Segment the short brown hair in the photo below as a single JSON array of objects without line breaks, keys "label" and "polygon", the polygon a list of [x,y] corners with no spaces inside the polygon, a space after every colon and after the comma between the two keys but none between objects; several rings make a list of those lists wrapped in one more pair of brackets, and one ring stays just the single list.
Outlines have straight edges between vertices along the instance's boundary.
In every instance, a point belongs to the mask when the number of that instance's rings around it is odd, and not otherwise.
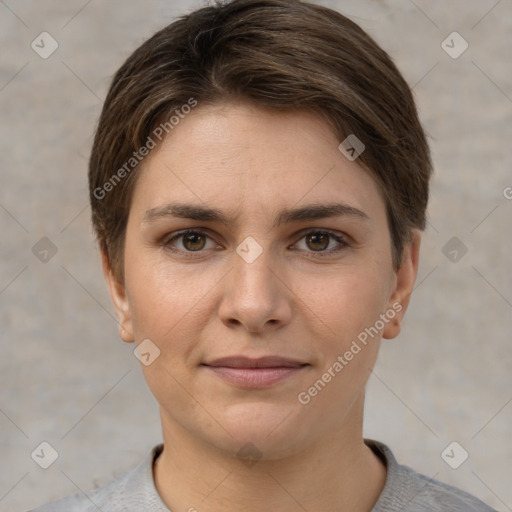
[{"label": "short brown hair", "polygon": [[[386,202],[395,269],[399,267],[402,251],[414,228],[424,229],[430,177],[432,170],[429,147],[417,113],[411,90],[389,56],[356,24],[339,13],[328,8],[296,0],[235,0],[204,7],[182,17],[158,32],[136,49],[116,73],[105,101],[94,140],[89,166],[89,182],[93,224],[101,249],[106,254],[118,282],[124,282],[124,245],[126,226],[134,187],[140,166],[133,156],[147,143],[158,124],[192,101],[204,105],[233,100],[248,101],[260,106],[279,110],[306,109],[324,117],[341,142],[350,134],[355,134],[366,146],[358,160],[374,177]],[[130,161],[132,169],[125,164]]]}]

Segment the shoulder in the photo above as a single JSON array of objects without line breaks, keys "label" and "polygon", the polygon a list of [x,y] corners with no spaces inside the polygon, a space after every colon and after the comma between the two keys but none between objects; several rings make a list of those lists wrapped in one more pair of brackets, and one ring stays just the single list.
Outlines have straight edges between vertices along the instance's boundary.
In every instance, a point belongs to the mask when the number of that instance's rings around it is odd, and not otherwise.
[{"label": "shoulder", "polygon": [[119,502],[119,496],[122,495],[122,490],[125,486],[129,473],[125,473],[104,485],[96,489],[75,493],[53,502],[45,504],[28,512],[87,512],[98,511],[98,509],[110,512],[115,512],[123,510],[122,508],[117,508],[113,505]]},{"label": "shoulder", "polygon": [[497,512],[469,493],[455,487],[418,473],[409,467],[398,464],[390,449],[382,443],[372,440],[365,440],[366,444],[372,448],[385,462],[387,466],[387,477],[385,486],[372,512],[393,512],[397,510],[404,512]]},{"label": "shoulder", "polygon": [[157,445],[150,450],[139,465],[135,468],[122,474],[99,488],[83,492],[77,492],[71,495],[36,508],[28,512],[96,512],[100,510],[104,512],[125,512],[129,510],[134,510],[143,503],[145,505],[144,510],[150,512],[169,512],[156,492],[152,475],[152,466],[154,459],[162,450],[163,445]]}]

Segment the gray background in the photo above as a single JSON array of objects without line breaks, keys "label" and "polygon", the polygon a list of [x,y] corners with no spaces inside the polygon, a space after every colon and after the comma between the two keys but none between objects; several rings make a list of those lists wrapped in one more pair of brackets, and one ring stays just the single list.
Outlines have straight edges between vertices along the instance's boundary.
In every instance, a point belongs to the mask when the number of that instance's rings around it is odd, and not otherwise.
[{"label": "gray background", "polygon": [[[0,324],[1,332],[0,385],[0,511],[21,511],[80,489],[87,490],[133,467],[161,437],[157,405],[145,384],[131,346],[120,341],[90,227],[86,175],[87,160],[95,124],[112,74],[139,44],[178,15],[202,4],[197,1],[46,0],[42,1],[0,0],[0,182]],[[512,510],[512,442],[511,330],[512,324],[511,230],[512,202],[503,194],[512,183],[510,142],[512,138],[512,0],[422,1],[418,0],[332,1],[321,2],[339,10],[364,27],[394,58],[414,90],[425,127],[429,133],[436,167],[417,288],[400,338],[384,342],[376,369],[369,383],[365,435],[389,443],[399,460],[423,473],[466,489],[501,511]],[[56,448],[59,458],[45,471],[35,463],[30,454],[44,440]],[[451,469],[439,455],[454,440],[466,449],[470,457],[457,469]],[[41,59],[30,44],[44,30],[58,40],[59,48],[47,59]],[[441,42],[455,30],[470,44],[468,50],[455,60],[442,49]],[[31,250],[42,237],[49,237],[58,252],[44,263]],[[456,263],[444,247],[455,236],[459,259],[463,243],[468,252]]]}]

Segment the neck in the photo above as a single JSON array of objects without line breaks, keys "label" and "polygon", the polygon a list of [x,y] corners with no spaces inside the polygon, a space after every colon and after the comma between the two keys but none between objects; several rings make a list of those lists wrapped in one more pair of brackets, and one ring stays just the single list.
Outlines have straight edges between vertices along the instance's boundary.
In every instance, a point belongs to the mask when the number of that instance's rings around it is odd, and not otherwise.
[{"label": "neck", "polygon": [[300,510],[349,510],[353,512],[367,512],[371,511],[385,484],[386,470],[382,462],[364,442],[362,435],[362,419],[357,428],[345,429],[323,436],[310,446],[283,458],[270,460],[264,457],[251,464],[201,440],[162,414],[162,423],[164,435],[164,449],[154,465],[154,476],[156,487],[163,501],[171,511],[221,512],[229,508],[249,512],[259,512],[271,505],[274,512],[294,512]]}]

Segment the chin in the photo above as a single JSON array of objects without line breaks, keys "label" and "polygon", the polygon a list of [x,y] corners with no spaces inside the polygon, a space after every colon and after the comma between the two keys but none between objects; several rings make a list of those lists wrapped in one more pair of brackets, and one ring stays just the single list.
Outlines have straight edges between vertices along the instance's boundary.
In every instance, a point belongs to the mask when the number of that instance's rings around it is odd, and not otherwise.
[{"label": "chin", "polygon": [[300,421],[290,405],[288,407],[278,403],[250,402],[228,406],[224,414],[218,417],[219,421],[233,437],[227,436],[227,441],[234,444],[238,447],[251,443],[272,458],[279,458],[279,452],[288,451],[301,435],[304,428],[309,429],[304,421]]}]

